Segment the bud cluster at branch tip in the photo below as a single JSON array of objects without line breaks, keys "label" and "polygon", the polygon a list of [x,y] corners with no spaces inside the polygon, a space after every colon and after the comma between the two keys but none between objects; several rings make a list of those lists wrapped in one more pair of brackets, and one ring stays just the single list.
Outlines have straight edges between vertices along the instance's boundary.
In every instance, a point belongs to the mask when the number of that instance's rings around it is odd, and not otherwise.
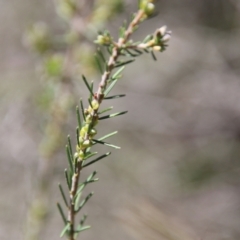
[{"label": "bud cluster at branch tip", "polygon": [[155,5],[153,4],[153,0],[140,0],[139,3],[139,9],[143,11],[145,15],[144,18],[148,18],[149,17],[154,13],[155,9]]},{"label": "bud cluster at branch tip", "polygon": [[144,42],[138,45],[138,48],[145,49],[149,49],[149,48],[155,51],[164,51],[167,46],[167,44],[169,41],[171,37],[171,31],[167,31],[167,27],[166,26],[160,27],[162,28],[157,29],[153,35],[148,36]]}]

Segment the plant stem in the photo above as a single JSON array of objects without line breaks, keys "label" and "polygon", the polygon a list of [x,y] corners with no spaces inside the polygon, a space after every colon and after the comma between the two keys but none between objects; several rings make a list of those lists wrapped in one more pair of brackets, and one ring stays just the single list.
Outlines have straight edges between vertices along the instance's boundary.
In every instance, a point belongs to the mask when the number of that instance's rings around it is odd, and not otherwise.
[{"label": "plant stem", "polygon": [[[104,92],[107,86],[107,80],[109,79],[112,72],[116,64],[117,60],[120,55],[121,50],[124,46],[124,44],[128,41],[130,36],[134,31],[136,26],[140,23],[144,16],[144,12],[141,10],[139,10],[130,24],[126,30],[123,38],[119,38],[118,42],[115,45],[112,51],[112,53],[107,64],[106,69],[102,76],[101,81],[99,84],[97,92],[94,95],[95,100],[98,102],[99,106],[95,109],[94,110],[93,117],[98,117],[98,111],[101,103],[104,97]],[[81,171],[82,169],[82,164],[83,160],[79,158],[75,170],[75,172],[72,178],[72,183],[70,193],[70,204],[68,214],[68,221],[70,225],[69,234],[69,240],[74,240],[75,220],[75,213],[76,215],[75,206],[75,198],[76,194]],[[85,139],[86,139],[90,138],[88,134],[86,134]]]},{"label": "plant stem", "polygon": [[70,229],[69,240],[74,240],[74,232],[75,226],[74,228],[75,222],[75,197],[77,189],[80,176],[80,174],[82,167],[82,161],[78,161],[77,164],[77,166],[74,174],[72,178],[72,184],[70,192],[70,200],[69,213],[68,220],[70,224]]}]

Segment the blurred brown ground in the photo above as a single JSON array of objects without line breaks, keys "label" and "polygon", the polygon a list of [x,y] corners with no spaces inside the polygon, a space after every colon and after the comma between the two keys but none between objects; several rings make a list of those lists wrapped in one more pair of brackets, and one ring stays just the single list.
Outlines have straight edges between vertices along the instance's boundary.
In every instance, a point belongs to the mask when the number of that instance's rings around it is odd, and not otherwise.
[{"label": "blurred brown ground", "polygon": [[[99,182],[89,188],[94,189],[95,193],[85,210],[89,215],[87,222],[92,226],[92,230],[82,233],[81,239],[116,240],[128,239],[205,240],[240,240],[240,176],[240,77],[240,2],[236,0],[181,0],[158,1],[159,15],[144,23],[142,28],[134,35],[134,39],[142,39],[145,35],[166,24],[174,32],[169,47],[166,52],[157,55],[158,61],[154,63],[149,55],[141,57],[125,71],[124,77],[115,90],[116,93],[127,93],[126,98],[112,102],[116,110],[129,110],[128,114],[108,122],[108,129],[120,131],[118,136],[113,141],[123,149],[115,151],[111,156],[87,171],[98,170]],[[0,204],[0,240],[24,239],[25,220],[35,181],[38,145],[41,139],[44,117],[39,112],[36,105],[36,97],[41,87],[39,81],[40,77],[35,70],[39,59],[22,45],[22,35],[30,24],[40,20],[45,21],[55,29],[61,22],[55,13],[53,1],[12,0],[0,2],[0,79],[0,187],[1,191]],[[40,239],[59,239],[62,223],[55,206],[60,197],[57,187],[59,181],[64,182],[62,171],[67,164],[64,147],[55,158],[55,168],[50,182],[51,188],[51,211],[46,220],[46,225]],[[134,1],[127,1],[127,12],[108,25],[114,31],[122,19],[137,7]],[[73,116],[68,123],[66,134],[74,131],[76,122]],[[102,132],[108,131],[102,125]]]}]

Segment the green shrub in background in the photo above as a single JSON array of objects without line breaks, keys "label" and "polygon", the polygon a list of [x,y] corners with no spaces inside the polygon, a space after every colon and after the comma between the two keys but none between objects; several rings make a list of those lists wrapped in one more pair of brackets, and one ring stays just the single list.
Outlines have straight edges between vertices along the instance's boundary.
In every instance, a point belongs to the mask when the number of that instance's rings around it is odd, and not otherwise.
[{"label": "green shrub in background", "polygon": [[60,17],[61,23],[60,31],[54,30],[44,22],[35,23],[24,36],[24,41],[27,46],[34,51],[41,60],[39,68],[42,76],[41,81],[42,91],[39,91],[36,97],[39,108],[44,119],[44,123],[42,125],[44,133],[39,148],[38,173],[34,186],[34,193],[29,207],[25,233],[25,240],[39,239],[41,230],[44,229],[45,220],[49,211],[50,181],[54,165],[53,158],[62,146],[64,142],[64,129],[71,113],[69,109],[73,108],[73,104],[77,98],[76,87],[79,83],[79,77],[81,72],[85,73],[89,76],[96,76],[96,63],[94,57],[95,47],[92,43],[98,29],[105,25],[106,22],[119,13],[123,11],[124,6],[122,0],[100,0],[94,1],[84,0],[80,1],[68,0],[56,0],[56,10]]}]

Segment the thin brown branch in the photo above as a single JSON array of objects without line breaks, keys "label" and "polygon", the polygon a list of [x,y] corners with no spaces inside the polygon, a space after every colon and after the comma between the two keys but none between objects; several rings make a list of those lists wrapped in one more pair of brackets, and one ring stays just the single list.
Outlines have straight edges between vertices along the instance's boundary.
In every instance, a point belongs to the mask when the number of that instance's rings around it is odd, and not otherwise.
[{"label": "thin brown branch", "polygon": [[130,36],[133,32],[136,25],[140,23],[141,20],[144,15],[144,12],[141,10],[139,10],[135,17],[129,25],[125,33],[125,34],[124,38],[119,38],[118,42],[115,46],[112,51],[112,54],[109,59],[106,70],[103,75],[100,83],[99,86],[96,97],[100,105],[101,102],[103,97],[103,93],[106,88],[107,84],[107,80],[108,80],[113,69],[120,54],[121,49],[125,43],[126,43]]},{"label": "thin brown branch", "polygon": [[72,178],[72,186],[70,192],[70,204],[68,216],[68,220],[70,224],[70,227],[69,240],[74,240],[75,218],[75,197],[77,190],[79,180],[80,176],[81,168],[82,170],[82,161],[78,161],[76,169],[74,174]]}]

